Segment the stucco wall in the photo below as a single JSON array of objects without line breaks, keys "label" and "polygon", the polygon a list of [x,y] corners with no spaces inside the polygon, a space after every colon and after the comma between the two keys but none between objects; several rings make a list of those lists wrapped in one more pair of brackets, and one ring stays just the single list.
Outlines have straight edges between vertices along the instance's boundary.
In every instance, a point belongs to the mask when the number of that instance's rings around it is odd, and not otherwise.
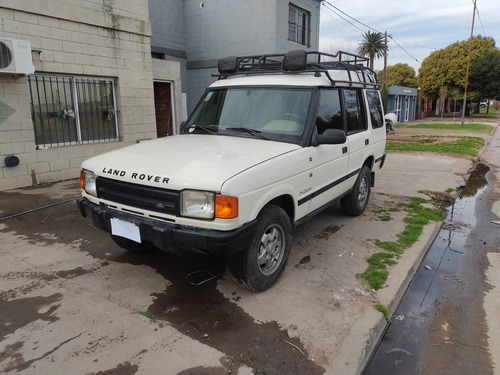
[{"label": "stucco wall", "polygon": [[[185,26],[187,45],[188,109],[192,109],[205,89],[215,79],[210,75],[217,72],[217,62],[220,57],[231,56],[260,55],[264,54],[281,53],[296,49],[317,50],[319,41],[319,22],[320,2],[316,0],[294,0],[290,1],[273,0],[256,0],[208,1],[186,0],[184,4],[185,18]],[[288,42],[288,31],[289,3],[309,11],[311,15],[311,48]]]},{"label": "stucco wall", "polygon": [[[0,190],[4,190],[78,177],[81,162],[90,156],[133,143],[137,140],[156,137],[152,67],[150,51],[150,25],[148,19],[148,0],[115,0],[111,2],[104,0],[5,0],[0,3],[1,22],[0,33],[1,37],[29,40],[33,50],[39,50],[43,53],[32,52],[36,73],[47,73],[64,75],[116,78],[119,123],[121,136],[120,141],[58,147],[36,150],[30,110],[30,96],[27,77],[0,74]],[[21,160],[18,166],[9,168],[4,165],[4,157],[12,153]]]}]

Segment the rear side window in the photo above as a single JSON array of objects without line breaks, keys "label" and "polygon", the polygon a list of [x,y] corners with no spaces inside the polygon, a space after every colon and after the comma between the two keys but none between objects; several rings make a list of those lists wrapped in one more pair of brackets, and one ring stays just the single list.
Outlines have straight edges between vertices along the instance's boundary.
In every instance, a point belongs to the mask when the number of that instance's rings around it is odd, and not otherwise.
[{"label": "rear side window", "polygon": [[360,95],[358,90],[344,90],[344,100],[346,113],[347,133],[351,133],[361,131],[366,129],[362,116]]},{"label": "rear side window", "polygon": [[319,107],[318,112],[316,119],[316,125],[318,134],[323,134],[325,130],[330,129],[343,129],[341,103],[339,90],[335,89],[325,89],[321,91]]},{"label": "rear side window", "polygon": [[383,114],[379,94],[377,91],[371,90],[366,91],[369,108],[371,121],[371,123],[373,128],[379,128],[384,126],[384,122],[382,112]]}]

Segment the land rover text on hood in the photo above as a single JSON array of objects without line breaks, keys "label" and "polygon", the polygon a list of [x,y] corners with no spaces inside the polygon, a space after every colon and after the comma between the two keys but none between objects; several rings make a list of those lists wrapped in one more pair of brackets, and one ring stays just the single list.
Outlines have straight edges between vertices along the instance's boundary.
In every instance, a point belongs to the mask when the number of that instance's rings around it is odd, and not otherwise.
[{"label": "land rover text on hood", "polygon": [[253,291],[263,291],[272,286],[284,271],[291,250],[292,228],[340,200],[341,209],[348,215],[361,215],[367,206],[376,170],[383,166],[385,158],[386,129],[376,74],[368,68],[368,59],[341,51],[334,55],[300,50],[282,54],[245,57],[228,57],[220,60],[218,80],[209,86],[192,113],[176,135],[143,142],[91,158],[82,164],[81,177],[82,196],[76,202],[83,216],[91,218],[95,226],[110,233],[112,239],[121,247],[135,253],[157,248],[173,253],[194,250],[227,257],[228,270],[235,282]]}]

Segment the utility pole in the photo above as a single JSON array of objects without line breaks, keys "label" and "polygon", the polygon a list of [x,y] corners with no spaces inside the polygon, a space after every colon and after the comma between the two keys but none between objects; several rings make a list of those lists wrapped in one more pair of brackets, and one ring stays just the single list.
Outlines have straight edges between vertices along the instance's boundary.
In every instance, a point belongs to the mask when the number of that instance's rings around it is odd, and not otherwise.
[{"label": "utility pole", "polygon": [[383,88],[386,89],[387,83],[387,45],[387,31],[385,31],[385,36],[384,55],[384,83]]},{"label": "utility pole", "polygon": [[476,7],[476,0],[474,0],[474,5],[472,21],[471,32],[469,43],[469,52],[467,66],[465,84],[464,95],[462,109],[461,125],[463,126],[464,125],[464,121],[466,104],[467,90],[468,86],[469,74],[471,60],[471,56],[473,37],[474,23],[475,19]]}]

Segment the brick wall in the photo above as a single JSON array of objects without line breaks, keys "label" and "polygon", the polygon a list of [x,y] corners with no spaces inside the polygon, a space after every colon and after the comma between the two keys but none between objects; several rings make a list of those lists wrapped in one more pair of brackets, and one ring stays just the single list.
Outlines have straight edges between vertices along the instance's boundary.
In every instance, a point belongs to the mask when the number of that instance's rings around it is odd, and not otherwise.
[{"label": "brick wall", "polygon": [[[47,73],[61,75],[80,75],[112,78],[116,79],[121,141],[49,148],[36,151],[33,127],[30,110],[30,95],[26,77],[0,74],[0,190],[4,190],[79,177],[80,163],[88,157],[133,143],[138,140],[156,137],[152,68],[150,52],[150,25],[148,19],[148,0],[116,0],[112,2],[101,0],[5,0],[0,3],[1,24],[0,33],[1,37],[29,40],[33,50],[39,50],[43,53],[32,52],[36,73]],[[20,161],[18,166],[9,168],[4,165],[5,155],[16,155]]]}]

